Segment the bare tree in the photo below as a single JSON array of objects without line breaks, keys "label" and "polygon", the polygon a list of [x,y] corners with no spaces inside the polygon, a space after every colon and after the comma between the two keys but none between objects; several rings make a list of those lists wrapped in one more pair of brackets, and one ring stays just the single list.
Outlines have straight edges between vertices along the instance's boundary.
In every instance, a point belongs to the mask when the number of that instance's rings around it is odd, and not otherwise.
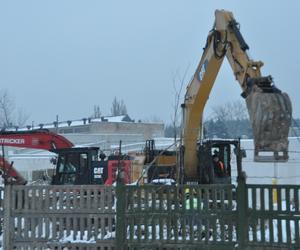
[{"label": "bare tree", "polygon": [[19,127],[24,126],[29,117],[29,115],[24,112],[25,111],[19,108],[16,112],[16,109],[14,100],[9,94],[7,90],[0,90],[0,126],[3,128],[15,126]]},{"label": "bare tree", "polygon": [[206,128],[212,131],[213,129],[216,134],[231,138],[239,137],[243,135],[249,134],[250,125],[246,106],[244,101],[238,100],[236,101],[228,102],[222,105],[217,106],[213,107],[213,112],[212,117],[214,118],[206,120]]},{"label": "bare tree", "polygon": [[16,124],[15,125],[19,127],[21,127],[25,126],[26,123],[30,116],[29,114],[25,112],[22,108],[18,108],[17,116],[16,120]]},{"label": "bare tree", "polygon": [[0,108],[1,126],[4,127],[8,127],[13,125],[13,114],[15,107],[14,102],[10,96],[9,95],[7,90],[1,90],[0,93]]},{"label": "bare tree", "polygon": [[127,109],[125,104],[123,100],[120,101],[115,97],[112,103],[111,112],[111,114],[112,116],[125,115],[127,114]]},{"label": "bare tree", "polygon": [[223,105],[221,105],[213,107],[213,115],[215,119],[218,119],[222,121],[235,120],[241,120],[248,119],[248,114],[245,102],[243,102],[240,100],[235,100],[237,101],[228,102]]},{"label": "bare tree", "polygon": [[179,70],[176,70],[176,71],[173,75],[172,81],[173,85],[174,94],[173,113],[171,119],[173,130],[174,136],[174,140],[176,143],[179,126],[181,114],[180,111],[180,105],[181,95],[183,87],[186,82],[186,77],[189,67],[189,65],[188,65],[183,75],[180,74]]},{"label": "bare tree", "polygon": [[94,105],[94,111],[92,117],[93,118],[100,118],[101,116],[100,106],[98,105]]}]

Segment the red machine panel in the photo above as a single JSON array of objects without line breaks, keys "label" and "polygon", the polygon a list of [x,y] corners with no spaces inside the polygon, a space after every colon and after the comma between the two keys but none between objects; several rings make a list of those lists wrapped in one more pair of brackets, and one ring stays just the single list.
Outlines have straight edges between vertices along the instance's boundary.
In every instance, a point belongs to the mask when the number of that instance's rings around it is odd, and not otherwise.
[{"label": "red machine panel", "polygon": [[109,160],[108,163],[108,177],[105,183],[105,185],[111,185],[116,181],[116,177],[119,163],[123,172],[124,180],[124,184],[129,184],[131,179],[131,161],[129,160],[120,160],[122,161],[114,160]]}]

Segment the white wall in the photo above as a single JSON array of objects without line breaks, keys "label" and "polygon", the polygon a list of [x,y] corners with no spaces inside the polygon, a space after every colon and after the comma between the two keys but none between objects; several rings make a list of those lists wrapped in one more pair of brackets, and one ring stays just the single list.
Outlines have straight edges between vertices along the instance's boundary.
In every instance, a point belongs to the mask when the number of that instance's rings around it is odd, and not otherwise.
[{"label": "white wall", "polygon": [[[278,184],[300,184],[300,138],[290,138],[289,155],[289,160],[285,163],[259,163],[253,161],[254,149],[252,140],[241,140],[242,147],[247,151],[247,157],[243,159],[243,169],[247,175],[247,183],[258,184],[271,184],[273,179],[276,179]],[[50,160],[54,155],[46,151],[32,151],[32,154],[12,154],[9,156],[9,160],[14,162],[16,169],[23,173],[25,178],[31,179],[31,171],[43,169],[53,168],[53,166],[50,162]],[[128,143],[128,147],[124,142],[124,152],[134,150],[141,151],[146,143],[142,141],[139,143]],[[158,148],[165,148],[173,143],[173,138],[157,138],[155,142]],[[232,170],[233,180],[236,178],[236,168],[235,159],[233,159],[232,164],[233,172]]]},{"label": "white wall", "polygon": [[[276,179],[278,184],[300,184],[300,138],[289,138],[289,160],[286,162],[271,163],[253,162],[254,150],[253,140],[241,140],[241,146],[245,149],[247,153],[247,157],[243,159],[243,169],[247,175],[247,183],[258,184],[272,184],[272,179]],[[236,175],[236,171],[232,174]]]}]

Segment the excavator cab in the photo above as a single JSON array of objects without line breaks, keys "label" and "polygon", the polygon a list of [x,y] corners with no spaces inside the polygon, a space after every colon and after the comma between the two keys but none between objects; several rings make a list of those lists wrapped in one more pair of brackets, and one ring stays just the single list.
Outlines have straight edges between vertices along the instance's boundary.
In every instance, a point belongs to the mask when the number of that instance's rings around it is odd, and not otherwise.
[{"label": "excavator cab", "polygon": [[117,171],[119,164],[124,173],[124,183],[130,183],[130,175],[131,161],[127,155],[122,155],[121,158],[117,155],[112,155],[107,157],[101,153],[99,158],[99,147],[85,147],[83,148],[78,148],[58,149],[52,151],[58,154],[55,173],[52,179],[52,184],[57,185],[88,185],[92,184],[97,185],[112,185],[116,181],[117,175]]},{"label": "excavator cab", "polygon": [[99,169],[100,165],[98,163],[96,171],[94,168],[97,166],[93,163],[97,162],[98,156],[98,152],[99,148],[95,147],[90,147],[86,148],[78,148],[58,149],[53,151],[58,154],[57,163],[55,173],[52,180],[52,184],[57,185],[76,185],[91,184],[95,182],[95,178],[98,178],[100,183],[102,178],[101,173],[104,173],[104,170]]},{"label": "excavator cab", "polygon": [[239,144],[239,140],[203,140],[198,146],[198,157],[199,161],[198,170],[198,182],[201,184],[231,184],[232,161],[235,157],[237,164],[241,164],[237,161],[237,157],[232,154],[234,153],[241,152]]}]

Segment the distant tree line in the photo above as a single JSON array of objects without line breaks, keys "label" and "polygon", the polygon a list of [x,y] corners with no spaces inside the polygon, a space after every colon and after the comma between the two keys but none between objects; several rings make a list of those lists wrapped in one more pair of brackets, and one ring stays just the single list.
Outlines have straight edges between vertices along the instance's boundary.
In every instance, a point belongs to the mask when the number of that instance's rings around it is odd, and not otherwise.
[{"label": "distant tree line", "polygon": [[298,118],[292,120],[292,125],[290,126],[295,127],[299,127],[300,129],[300,119]]},{"label": "distant tree line", "polygon": [[227,139],[234,138],[253,138],[253,135],[251,125],[249,119],[233,120],[223,120],[219,119],[215,120],[211,119],[204,123],[204,137],[207,138],[223,138]]},{"label": "distant tree line", "polygon": [[251,138],[253,137],[251,125],[249,119],[248,112],[244,101],[238,100],[236,101],[229,102],[225,104],[213,107],[213,117],[205,121],[204,126],[204,137],[211,138],[217,137],[218,138],[237,138],[242,137]]},{"label": "distant tree line", "polygon": [[164,133],[165,137],[171,137],[169,138],[173,137],[173,139],[175,134],[178,139],[180,136],[180,130],[181,130],[180,126],[177,126],[175,130],[174,124],[168,124],[165,126]]},{"label": "distant tree line", "polygon": [[[204,138],[223,138],[227,139],[234,138],[253,138],[253,135],[251,125],[249,119],[237,120],[229,120],[223,121],[219,119],[215,120],[214,119],[210,119],[204,122]],[[174,137],[175,131],[174,126],[170,124],[169,124],[165,126],[165,136],[168,137]],[[180,127],[176,127],[176,134],[179,139],[180,136],[180,132],[181,128]]]},{"label": "distant tree line", "polygon": [[290,136],[295,136],[300,137],[300,119],[298,118],[294,119],[292,121],[291,127]]},{"label": "distant tree line", "polygon": [[[204,127],[203,132],[205,138],[235,138],[244,137],[251,138],[253,137],[251,125],[248,117],[248,113],[245,104],[241,101],[235,101],[233,102],[229,102],[223,105],[220,105],[213,108],[212,116],[204,121]],[[174,125],[167,125],[165,128],[165,136],[170,137],[174,137],[174,132],[179,136],[180,134],[180,127],[178,126],[174,127]]]}]

